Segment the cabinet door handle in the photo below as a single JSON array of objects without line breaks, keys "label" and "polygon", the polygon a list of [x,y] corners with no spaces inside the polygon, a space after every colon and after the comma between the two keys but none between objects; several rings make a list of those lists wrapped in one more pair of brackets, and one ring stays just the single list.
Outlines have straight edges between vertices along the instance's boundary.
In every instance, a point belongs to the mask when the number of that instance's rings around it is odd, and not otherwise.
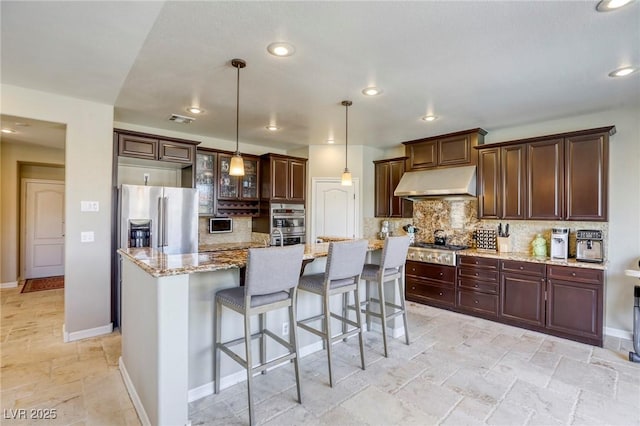
[{"label": "cabinet door handle", "polygon": [[478,300],[474,300],[474,303],[477,304],[479,303]]},{"label": "cabinet door handle", "polygon": [[439,275],[442,276],[444,275],[443,272],[440,272]]},{"label": "cabinet door handle", "polygon": [[522,266],[520,266],[519,269],[522,270],[525,268]]},{"label": "cabinet door handle", "polygon": [[439,295],[442,296],[443,296],[443,292],[439,292]]},{"label": "cabinet door handle", "polygon": [[473,286],[476,288],[480,287],[476,284]]},{"label": "cabinet door handle", "polygon": [[474,263],[477,265],[479,262],[476,260]]},{"label": "cabinet door handle", "polygon": [[577,275],[575,274],[577,273],[573,272],[570,274],[574,277]]},{"label": "cabinet door handle", "polygon": [[415,286],[411,286],[413,287],[410,289],[415,290],[416,289]]},{"label": "cabinet door handle", "polygon": [[475,276],[477,277],[480,275],[477,273],[475,273]]}]

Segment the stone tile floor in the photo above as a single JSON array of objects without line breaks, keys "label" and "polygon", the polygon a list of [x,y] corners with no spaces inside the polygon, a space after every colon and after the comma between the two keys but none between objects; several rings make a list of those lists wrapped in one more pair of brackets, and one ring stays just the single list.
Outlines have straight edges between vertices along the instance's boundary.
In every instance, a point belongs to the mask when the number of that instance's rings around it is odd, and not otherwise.
[{"label": "stone tile floor", "polygon": [[[640,365],[626,361],[631,341],[607,337],[604,349],[411,303],[409,320],[412,344],[406,347],[402,339],[391,339],[389,358],[383,358],[381,336],[377,333],[366,333],[366,370],[360,370],[357,338],[336,345],[334,367],[337,383],[333,389],[328,386],[326,351],[317,352],[301,359],[303,404],[296,403],[293,367],[288,364],[255,378],[256,422],[267,425],[321,424],[342,425],[606,425],[640,425]],[[140,424],[118,371],[117,360],[120,354],[120,337],[118,333],[66,344],[62,342],[63,289],[23,294],[17,288],[0,290],[1,424],[135,425]],[[248,424],[246,385],[241,383],[189,404],[192,425],[221,425]],[[57,409],[55,420],[10,420],[17,409]]]}]

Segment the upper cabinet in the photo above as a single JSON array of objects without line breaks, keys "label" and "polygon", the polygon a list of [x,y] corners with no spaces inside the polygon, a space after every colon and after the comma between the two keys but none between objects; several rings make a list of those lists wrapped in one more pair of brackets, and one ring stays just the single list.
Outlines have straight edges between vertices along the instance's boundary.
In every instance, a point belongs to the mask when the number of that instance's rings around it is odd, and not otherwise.
[{"label": "upper cabinet", "polygon": [[268,153],[260,156],[261,176],[261,185],[260,198],[267,201],[278,202],[304,203],[306,194],[306,167],[307,159]]},{"label": "upper cabinet", "polygon": [[431,168],[456,166],[473,165],[477,164],[477,152],[472,148],[484,143],[484,136],[487,132],[480,128],[437,136],[404,142],[406,155],[408,158],[407,171],[427,169]]},{"label": "upper cabinet", "polygon": [[217,155],[216,151],[200,148],[197,153],[195,180],[199,198],[199,215],[213,216],[215,212],[215,206],[214,202],[215,198],[216,171],[217,161]]},{"label": "upper cabinet", "polygon": [[413,203],[409,200],[400,198],[393,195],[395,188],[398,184],[405,170],[405,163],[406,157],[402,157],[386,160],[374,161],[375,169],[375,217],[396,217],[411,218],[413,213]]},{"label": "upper cabinet", "polygon": [[244,169],[245,173],[244,176],[233,176],[229,175],[232,153],[217,153],[218,162],[217,166],[216,205],[216,216],[255,216],[259,215],[259,199],[258,195],[259,181],[259,169],[260,165],[259,156],[243,155]]},{"label": "upper cabinet", "polygon": [[614,126],[593,129],[478,147],[478,216],[485,219],[492,218],[546,220],[574,220],[607,221],[608,137],[616,132]]},{"label": "upper cabinet", "polygon": [[196,147],[200,142],[181,140],[128,131],[116,130],[115,133],[117,138],[118,150],[118,155],[128,157],[151,160],[155,160],[176,163],[182,163],[186,165],[193,165],[195,159]]}]

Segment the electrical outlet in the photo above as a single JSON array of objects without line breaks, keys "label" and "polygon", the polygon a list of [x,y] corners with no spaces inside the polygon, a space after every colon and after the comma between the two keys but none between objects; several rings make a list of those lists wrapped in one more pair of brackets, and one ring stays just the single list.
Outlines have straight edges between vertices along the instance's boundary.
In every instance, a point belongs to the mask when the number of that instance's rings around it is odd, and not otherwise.
[{"label": "electrical outlet", "polygon": [[282,334],[283,336],[287,336],[289,333],[289,324],[288,322],[284,322],[282,326]]},{"label": "electrical outlet", "polygon": [[147,185],[150,177],[150,174],[148,173],[144,173],[143,175],[144,183],[145,187]]}]

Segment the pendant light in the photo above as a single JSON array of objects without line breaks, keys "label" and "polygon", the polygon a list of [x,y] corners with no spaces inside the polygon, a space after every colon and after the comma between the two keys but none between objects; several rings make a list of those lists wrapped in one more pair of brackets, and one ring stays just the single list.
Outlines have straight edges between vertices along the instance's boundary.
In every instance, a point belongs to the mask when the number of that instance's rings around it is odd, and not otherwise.
[{"label": "pendant light", "polygon": [[241,59],[233,59],[231,63],[237,70],[237,82],[236,113],[236,151],[231,159],[229,170],[229,176],[244,176],[245,173],[244,168],[244,162],[239,151],[239,97],[240,75],[240,69],[246,67],[246,62]]},{"label": "pendant light", "polygon": [[348,107],[352,105],[352,101],[345,100],[341,103],[345,108],[345,123],[346,121],[345,130],[345,168],[342,174],[341,181],[341,185],[346,186],[352,186],[352,176],[347,166],[347,159],[348,137]]}]

